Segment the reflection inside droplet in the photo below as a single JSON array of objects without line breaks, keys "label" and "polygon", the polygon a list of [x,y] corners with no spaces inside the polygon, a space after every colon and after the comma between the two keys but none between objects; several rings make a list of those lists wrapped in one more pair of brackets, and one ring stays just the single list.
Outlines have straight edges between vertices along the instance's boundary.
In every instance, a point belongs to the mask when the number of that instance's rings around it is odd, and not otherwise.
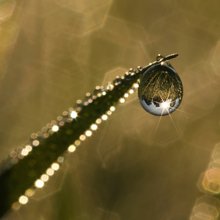
[{"label": "reflection inside droplet", "polygon": [[141,78],[138,93],[141,105],[146,111],[154,115],[166,115],[171,113],[175,111],[179,106],[181,102],[183,95],[183,88],[182,83],[177,73],[169,63],[165,62],[161,62],[153,65],[145,70]]}]

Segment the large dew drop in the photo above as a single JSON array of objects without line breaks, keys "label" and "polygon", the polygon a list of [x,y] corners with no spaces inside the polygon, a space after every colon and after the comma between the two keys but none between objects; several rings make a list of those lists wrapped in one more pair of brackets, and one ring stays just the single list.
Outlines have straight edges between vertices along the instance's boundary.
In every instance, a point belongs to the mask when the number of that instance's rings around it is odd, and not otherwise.
[{"label": "large dew drop", "polygon": [[159,62],[155,64],[146,69],[141,78],[138,93],[139,99],[141,104],[146,111],[154,115],[162,116],[163,115],[167,115],[175,111],[179,106],[182,100],[183,94],[183,86],[180,78],[174,69],[169,63],[165,62]]}]

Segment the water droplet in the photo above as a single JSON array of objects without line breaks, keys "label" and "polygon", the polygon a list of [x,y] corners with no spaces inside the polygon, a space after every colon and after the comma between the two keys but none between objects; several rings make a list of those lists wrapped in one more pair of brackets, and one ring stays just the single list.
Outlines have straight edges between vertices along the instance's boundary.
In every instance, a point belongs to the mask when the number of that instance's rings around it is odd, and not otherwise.
[{"label": "water droplet", "polygon": [[173,67],[167,62],[159,62],[154,64],[145,70],[140,80],[140,85],[138,90],[138,94],[140,102],[143,108],[148,112],[154,115],[167,115],[175,111],[179,106],[182,100],[183,94],[183,86],[180,78]]}]

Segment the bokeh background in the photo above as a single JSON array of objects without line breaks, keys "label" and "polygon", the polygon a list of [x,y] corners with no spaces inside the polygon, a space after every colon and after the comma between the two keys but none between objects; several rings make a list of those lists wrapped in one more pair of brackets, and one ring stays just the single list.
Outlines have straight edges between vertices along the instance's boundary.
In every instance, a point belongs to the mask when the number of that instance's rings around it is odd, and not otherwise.
[{"label": "bokeh background", "polygon": [[[201,190],[219,192],[219,163],[218,142],[220,142],[220,69],[220,4],[218,0],[209,1],[189,0],[161,0],[155,1],[126,0],[0,0],[0,159],[4,159],[12,149],[23,145],[31,133],[38,130],[90,91],[97,85],[105,84],[117,75],[122,75],[128,68],[147,64],[155,59],[157,53],[166,54],[177,52],[181,55],[172,62],[183,81],[185,95],[183,102],[178,111],[169,116],[161,118],[150,115],[140,107],[136,94],[125,104],[119,108],[107,122],[103,124],[95,135],[84,143],[74,154],[67,157],[63,166],[57,175],[53,177],[44,189],[37,192],[28,205],[4,218],[8,220],[71,220],[143,220],[147,219],[162,220],[185,220],[190,218],[196,220],[218,219],[218,201],[210,202],[211,196],[194,209],[201,195]],[[215,164],[207,165],[214,160]]]}]

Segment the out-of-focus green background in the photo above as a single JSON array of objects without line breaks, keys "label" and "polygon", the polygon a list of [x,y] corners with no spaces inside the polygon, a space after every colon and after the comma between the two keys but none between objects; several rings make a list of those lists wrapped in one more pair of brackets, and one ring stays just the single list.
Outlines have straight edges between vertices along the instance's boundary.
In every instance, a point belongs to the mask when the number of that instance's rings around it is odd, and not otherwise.
[{"label": "out-of-focus green background", "polygon": [[48,122],[53,119],[96,86],[104,84],[129,68],[144,65],[153,60],[158,53],[167,54],[176,52],[180,54],[179,58],[172,61],[184,84],[184,100],[179,110],[172,114],[172,118],[168,116],[160,119],[145,112],[139,104],[136,95],[118,109],[111,119],[104,123],[95,135],[84,143],[73,155],[68,156],[61,170],[47,185],[33,197],[28,205],[6,217],[7,220],[136,220],[152,219],[157,220],[188,220],[196,200],[200,195],[197,184],[201,173],[206,170],[213,148],[220,140],[220,40],[220,4],[218,0],[209,1],[189,0],[161,0],[155,1],[145,0],[22,0],[6,0],[0,2],[0,160],[4,159],[11,150],[24,144],[32,132],[37,131]]}]

